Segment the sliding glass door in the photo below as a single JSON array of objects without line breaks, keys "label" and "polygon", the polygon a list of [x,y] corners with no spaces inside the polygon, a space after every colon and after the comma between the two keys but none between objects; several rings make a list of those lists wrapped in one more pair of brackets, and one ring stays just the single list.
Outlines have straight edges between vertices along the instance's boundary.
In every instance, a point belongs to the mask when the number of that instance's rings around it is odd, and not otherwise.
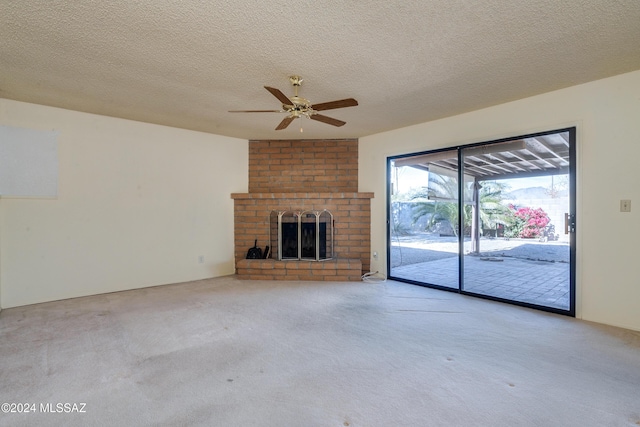
[{"label": "sliding glass door", "polygon": [[469,145],[452,149],[417,153],[389,158],[388,165],[389,190],[388,225],[389,253],[388,264],[389,278],[539,308],[571,315],[575,313],[574,255],[575,169],[575,128],[561,130]]},{"label": "sliding glass door", "polygon": [[[458,204],[457,150],[448,150],[421,155],[419,164],[415,158],[391,160],[391,185],[392,191],[390,209],[390,270],[393,276],[407,281],[419,283],[429,283],[431,286],[458,289],[459,280],[458,239],[457,219],[458,215]],[[422,167],[423,163],[433,162],[434,158],[438,160],[442,167]]]}]

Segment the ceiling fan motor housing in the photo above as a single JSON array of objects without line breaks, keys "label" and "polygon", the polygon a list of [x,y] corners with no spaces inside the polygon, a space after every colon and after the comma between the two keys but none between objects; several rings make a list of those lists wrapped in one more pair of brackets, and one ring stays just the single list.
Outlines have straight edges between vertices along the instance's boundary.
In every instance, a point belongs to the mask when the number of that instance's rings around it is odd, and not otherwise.
[{"label": "ceiling fan motor housing", "polygon": [[307,115],[313,114],[316,112],[312,109],[310,101],[301,97],[295,96],[290,98],[293,104],[289,105],[283,104],[283,109],[288,112],[293,113],[297,113]]}]

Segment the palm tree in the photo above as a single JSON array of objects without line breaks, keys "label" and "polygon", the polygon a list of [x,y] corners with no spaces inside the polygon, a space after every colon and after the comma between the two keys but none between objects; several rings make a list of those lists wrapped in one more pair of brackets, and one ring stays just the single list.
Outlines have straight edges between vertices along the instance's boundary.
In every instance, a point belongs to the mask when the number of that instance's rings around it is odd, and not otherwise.
[{"label": "palm tree", "polygon": [[498,223],[507,226],[511,225],[513,219],[513,215],[509,207],[503,204],[503,194],[509,187],[506,183],[498,181],[484,181],[479,192],[479,200],[480,210],[479,214],[482,227],[485,228],[495,229]]},{"label": "palm tree", "polygon": [[430,215],[430,217],[426,225],[426,229],[430,229],[438,223],[446,221],[452,226],[455,235],[458,236],[458,207],[456,203],[439,201],[429,201],[427,202],[418,202],[413,212],[413,218],[414,223],[423,216]]},{"label": "palm tree", "polygon": [[414,223],[420,218],[426,215],[430,215],[429,219],[426,225],[427,230],[431,229],[438,223],[446,221],[450,224],[455,235],[458,236],[458,207],[457,203],[458,193],[458,189],[457,180],[451,177],[436,174],[429,172],[429,186],[415,193],[412,197],[413,200],[419,200],[416,204],[413,213],[413,218]]},{"label": "palm tree", "polygon": [[[426,215],[430,215],[425,229],[430,229],[439,222],[447,221],[451,225],[455,235],[459,235],[458,224],[458,187],[456,178],[434,174],[430,174],[430,187],[414,195],[412,199],[416,200],[423,199],[416,203],[413,214],[414,223],[420,218]],[[480,221],[485,228],[495,228],[496,224],[509,224],[512,216],[508,207],[502,204],[503,192],[508,188],[507,184],[496,181],[487,181],[482,184],[479,191]],[[464,203],[464,226],[466,230],[471,226],[472,210],[471,204]],[[465,185],[466,200],[471,200],[472,187]]]}]

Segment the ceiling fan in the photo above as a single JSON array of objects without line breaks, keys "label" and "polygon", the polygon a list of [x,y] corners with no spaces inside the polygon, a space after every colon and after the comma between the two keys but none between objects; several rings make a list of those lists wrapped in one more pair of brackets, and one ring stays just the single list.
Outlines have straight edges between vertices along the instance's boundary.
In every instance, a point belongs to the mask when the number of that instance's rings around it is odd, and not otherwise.
[{"label": "ceiling fan", "polygon": [[304,80],[299,76],[296,75],[288,77],[294,89],[294,97],[288,97],[278,89],[266,86],[263,86],[282,103],[282,110],[234,110],[229,112],[255,113],[268,112],[286,113],[288,114],[274,130],[282,130],[288,127],[293,120],[300,117],[304,117],[335,126],[342,126],[347,123],[318,113],[320,111],[342,108],[346,107],[357,106],[358,102],[354,98],[349,98],[312,105],[309,100],[298,96],[298,89]]}]

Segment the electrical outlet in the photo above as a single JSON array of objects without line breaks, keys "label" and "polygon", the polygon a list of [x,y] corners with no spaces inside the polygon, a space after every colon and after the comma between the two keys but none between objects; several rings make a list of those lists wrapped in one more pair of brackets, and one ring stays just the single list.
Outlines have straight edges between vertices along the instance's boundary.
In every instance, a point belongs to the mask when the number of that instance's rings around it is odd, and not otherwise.
[{"label": "electrical outlet", "polygon": [[620,200],[620,212],[631,212],[631,200]]},{"label": "electrical outlet", "polygon": [[377,251],[375,252],[373,252],[373,259],[377,259],[376,260],[378,259],[378,255]]},{"label": "electrical outlet", "polygon": [[203,264],[204,262],[204,256],[202,255],[201,254],[198,258],[198,262],[199,264]]}]

